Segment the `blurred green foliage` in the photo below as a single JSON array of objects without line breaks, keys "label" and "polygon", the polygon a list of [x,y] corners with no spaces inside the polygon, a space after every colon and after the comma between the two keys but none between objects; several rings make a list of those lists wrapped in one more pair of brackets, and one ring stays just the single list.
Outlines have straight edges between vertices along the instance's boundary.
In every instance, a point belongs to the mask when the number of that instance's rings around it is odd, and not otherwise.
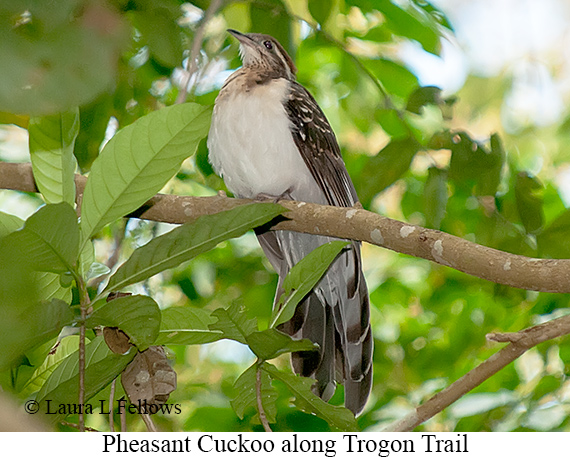
[{"label": "blurred green foliage", "polygon": [[[197,72],[189,81],[188,100],[204,106],[212,104],[221,83],[220,72],[240,65],[235,42],[224,31],[228,28],[274,34],[297,61],[299,81],[315,95],[336,131],[348,169],[366,208],[515,254],[570,259],[570,217],[553,178],[556,168],[568,160],[568,147],[558,147],[539,178],[526,170],[537,136],[561,143],[568,134],[568,121],[557,130],[528,129],[517,135],[491,133],[486,139],[469,133],[473,115],[495,107],[505,90],[505,82],[471,77],[456,98],[444,98],[436,87],[421,87],[417,77],[388,50],[410,39],[435,56],[440,52],[442,35],[454,30],[442,13],[427,1],[351,0],[254,0],[225,2],[205,26]],[[85,173],[98,157],[109,125],[128,126],[151,112],[166,121],[165,106],[173,104],[186,77],[183,67],[209,1],[147,0],[64,0],[56,2],[22,1],[0,2],[0,121],[30,128],[30,148],[35,155],[44,137],[50,157],[73,149],[74,154],[56,168],[57,186],[44,179],[48,203],[71,202],[68,189],[75,159]],[[132,287],[131,291],[151,295],[163,312],[158,341],[169,345],[179,382],[168,403],[179,403],[183,413],[154,415],[159,429],[219,431],[262,430],[250,390],[256,369],[261,370],[264,404],[275,431],[323,431],[356,426],[341,408],[342,387],[328,405],[312,403],[305,381],[290,375],[287,355],[254,366],[255,356],[243,343],[275,341],[269,330],[276,276],[259,249],[251,232],[238,239],[222,241],[216,248]],[[394,421],[496,352],[499,345],[486,342],[485,333],[517,330],[568,313],[568,296],[524,291],[487,282],[431,263],[364,245],[364,263],[370,289],[375,346],[373,390],[369,404],[356,423],[361,430],[376,430]],[[0,212],[0,329],[2,347],[0,385],[22,400],[39,392],[65,391],[67,402],[75,395],[70,344],[76,337],[67,335],[48,356],[61,327],[78,320],[77,274],[88,280],[106,270],[96,265],[106,262],[116,250],[122,262],[138,247],[165,230],[163,226],[131,220],[126,227],[115,220],[125,213],[123,201],[136,208],[165,183],[159,178],[134,198],[107,197],[121,208],[109,215],[93,204],[87,210],[109,225],[98,234],[94,260],[85,242],[78,258],[78,226],[69,205],[50,205],[32,216],[20,232],[23,221]],[[569,430],[570,382],[564,377],[570,360],[570,345],[566,340],[544,342],[419,428],[426,430],[451,431]],[[209,166],[203,134],[191,137],[193,145],[181,159],[198,150],[163,190],[181,194],[210,195],[225,187]],[[108,382],[133,356],[110,355],[93,331],[88,331],[89,348],[96,356],[88,376],[99,376],[91,402],[109,397]],[[93,194],[98,196],[106,179],[121,180],[120,169],[93,167]],[[104,430],[108,427],[98,415],[88,416],[87,425]],[[128,430],[144,430],[143,422],[128,414]],[[123,322],[96,305],[98,315],[120,326]],[[156,337],[157,325],[140,337],[144,347]],[[136,159],[127,171],[141,179]],[[127,308],[141,298],[122,298]],[[21,251],[30,253],[28,263],[18,258]],[[93,281],[88,292],[93,297],[99,293]],[[150,302],[147,314],[154,315],[158,307]],[[72,130],[79,109],[79,133]],[[56,130],[69,124],[68,137]],[[66,382],[54,384],[53,372]],[[178,324],[186,331],[172,335]],[[36,224],[50,212],[49,222]],[[125,393],[117,386],[116,399]],[[290,341],[279,347],[286,352]]]}]

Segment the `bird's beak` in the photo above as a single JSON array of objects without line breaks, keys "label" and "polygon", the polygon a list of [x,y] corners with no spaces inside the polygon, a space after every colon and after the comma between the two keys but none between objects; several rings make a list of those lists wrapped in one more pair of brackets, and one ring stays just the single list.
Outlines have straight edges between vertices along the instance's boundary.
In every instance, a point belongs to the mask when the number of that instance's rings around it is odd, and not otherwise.
[{"label": "bird's beak", "polygon": [[247,35],[233,29],[227,29],[227,32],[234,36],[240,43],[240,44],[248,46],[253,46],[255,45],[255,41]]}]

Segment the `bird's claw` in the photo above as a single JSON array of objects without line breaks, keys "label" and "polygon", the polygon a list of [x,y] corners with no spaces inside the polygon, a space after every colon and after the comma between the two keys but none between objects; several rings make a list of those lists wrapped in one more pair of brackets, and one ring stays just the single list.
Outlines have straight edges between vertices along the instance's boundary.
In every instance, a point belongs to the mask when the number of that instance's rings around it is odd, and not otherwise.
[{"label": "bird's claw", "polygon": [[255,196],[254,201],[259,202],[265,202],[269,201],[276,204],[283,200],[292,200],[291,193],[292,189],[288,188],[284,192],[277,196],[264,193],[260,193]]}]

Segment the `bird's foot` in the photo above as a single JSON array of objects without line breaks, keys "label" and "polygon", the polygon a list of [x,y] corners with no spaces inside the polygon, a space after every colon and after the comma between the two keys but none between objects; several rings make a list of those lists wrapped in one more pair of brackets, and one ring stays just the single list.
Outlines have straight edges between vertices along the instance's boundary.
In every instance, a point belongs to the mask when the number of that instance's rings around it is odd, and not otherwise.
[{"label": "bird's foot", "polygon": [[265,202],[270,201],[276,204],[280,202],[278,201],[285,200],[294,200],[291,196],[292,188],[287,188],[284,192],[277,196],[264,193],[260,193],[255,196],[254,201],[261,202]]}]

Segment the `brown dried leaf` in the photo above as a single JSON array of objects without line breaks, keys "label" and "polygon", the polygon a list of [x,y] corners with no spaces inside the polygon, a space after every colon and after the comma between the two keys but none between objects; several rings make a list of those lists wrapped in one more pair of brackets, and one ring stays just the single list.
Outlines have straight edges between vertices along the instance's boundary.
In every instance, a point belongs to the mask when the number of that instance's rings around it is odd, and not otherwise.
[{"label": "brown dried leaf", "polygon": [[[168,399],[170,393],[176,389],[177,384],[176,373],[169,364],[164,350],[162,346],[151,346],[146,350],[137,354],[121,375],[121,381],[124,389],[128,396],[131,403],[141,405],[150,406],[154,405],[159,406],[165,403]],[[159,411],[151,408],[150,413]]]},{"label": "brown dried leaf", "polygon": [[103,327],[103,335],[106,343],[111,351],[117,354],[124,354],[129,351],[133,344],[129,342],[129,336],[123,331],[116,327]]}]

